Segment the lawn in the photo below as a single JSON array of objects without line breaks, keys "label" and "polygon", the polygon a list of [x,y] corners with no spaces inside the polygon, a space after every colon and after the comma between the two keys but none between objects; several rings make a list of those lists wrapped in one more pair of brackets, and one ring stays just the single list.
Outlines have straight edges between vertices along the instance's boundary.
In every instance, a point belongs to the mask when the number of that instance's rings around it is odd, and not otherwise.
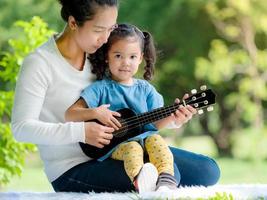
[{"label": "lawn", "polygon": [[[267,184],[267,161],[264,161],[255,163],[247,161],[225,158],[215,158],[219,165],[221,170],[221,176],[219,184],[227,184],[250,183],[262,183]],[[29,155],[26,161],[26,165],[21,177],[14,177],[10,183],[6,187],[2,188],[2,191],[35,191],[37,192],[54,191],[47,180],[42,168],[42,164],[38,155],[38,154]],[[198,153],[202,153],[213,157],[216,153],[211,149],[214,149],[210,143],[206,138],[200,137],[202,138],[189,138],[182,143],[181,146],[184,149],[191,150]],[[195,145],[197,140],[198,145]],[[200,143],[204,145],[199,145]]]}]

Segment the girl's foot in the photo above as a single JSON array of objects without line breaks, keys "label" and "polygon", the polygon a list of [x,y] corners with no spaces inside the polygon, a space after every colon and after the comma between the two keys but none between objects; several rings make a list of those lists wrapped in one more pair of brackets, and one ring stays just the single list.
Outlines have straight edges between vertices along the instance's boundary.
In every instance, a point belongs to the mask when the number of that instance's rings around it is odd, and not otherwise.
[{"label": "girl's foot", "polygon": [[172,190],[176,189],[178,185],[176,180],[174,176],[170,174],[166,173],[161,173],[158,178],[156,185],[156,191],[163,192]]},{"label": "girl's foot", "polygon": [[149,163],[145,163],[139,173],[137,177],[133,182],[136,189],[139,193],[141,193],[155,191],[157,179],[158,179],[158,172],[156,168],[153,164]]}]

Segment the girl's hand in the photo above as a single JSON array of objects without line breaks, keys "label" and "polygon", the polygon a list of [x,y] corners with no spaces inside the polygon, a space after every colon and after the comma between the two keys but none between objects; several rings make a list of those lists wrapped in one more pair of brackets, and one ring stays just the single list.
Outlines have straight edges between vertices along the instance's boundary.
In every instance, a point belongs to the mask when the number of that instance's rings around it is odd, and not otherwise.
[{"label": "girl's hand", "polygon": [[115,128],[113,129],[118,130],[121,126],[120,122],[115,118],[121,116],[120,113],[112,111],[108,109],[111,106],[108,104],[104,104],[106,105],[102,105],[96,108],[95,109],[95,113],[96,119],[100,121],[103,124],[110,127]]},{"label": "girl's hand", "polygon": [[115,130],[113,128],[104,126],[95,122],[85,122],[85,143],[95,146],[99,148],[103,148],[104,146],[109,144],[111,139],[113,138],[113,134],[111,133]]},{"label": "girl's hand", "polygon": [[[182,106],[180,106],[178,110],[176,110],[174,114],[172,114],[173,119],[176,125],[179,126],[183,125],[183,124],[188,122],[192,117],[193,115],[197,113],[197,110],[191,106],[190,105],[186,105],[186,107]],[[187,94],[185,94],[183,98],[184,99],[188,98],[190,96]],[[181,101],[178,99],[179,98],[175,99],[175,103],[179,103]]]}]

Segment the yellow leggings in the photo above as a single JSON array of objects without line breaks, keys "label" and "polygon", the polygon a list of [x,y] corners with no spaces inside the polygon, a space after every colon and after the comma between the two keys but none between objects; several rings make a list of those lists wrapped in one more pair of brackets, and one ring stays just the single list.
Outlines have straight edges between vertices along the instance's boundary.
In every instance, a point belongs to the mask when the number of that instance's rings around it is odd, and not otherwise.
[{"label": "yellow leggings", "polygon": [[[174,176],[173,160],[173,156],[168,146],[164,140],[161,136],[157,134],[153,134],[145,139],[145,149],[147,152],[149,157],[149,161],[154,164],[157,169],[159,174],[163,172],[168,173]],[[140,171],[144,163],[144,151],[142,147],[137,141],[131,141],[126,143],[120,144],[116,150],[112,154],[111,158],[124,161],[124,167],[129,178],[133,181]]]}]

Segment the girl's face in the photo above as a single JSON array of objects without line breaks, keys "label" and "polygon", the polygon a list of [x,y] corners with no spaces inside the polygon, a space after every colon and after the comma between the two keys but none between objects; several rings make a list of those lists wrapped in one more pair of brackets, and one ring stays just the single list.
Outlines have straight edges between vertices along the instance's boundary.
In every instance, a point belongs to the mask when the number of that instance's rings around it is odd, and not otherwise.
[{"label": "girl's face", "polygon": [[74,32],[74,39],[81,50],[90,54],[93,53],[105,43],[106,43],[109,36],[111,32],[114,28],[116,24],[116,21],[118,13],[117,7],[113,6],[115,7],[102,7],[98,9],[93,19],[91,20],[86,21],[81,27],[77,26],[76,30]]},{"label": "girl's face", "polygon": [[133,84],[133,76],[137,73],[138,67],[142,61],[143,53],[141,52],[140,41],[135,37],[126,37],[128,38],[118,40],[113,44],[111,46],[108,52],[108,56],[107,60],[112,79],[122,84],[129,85]]}]

